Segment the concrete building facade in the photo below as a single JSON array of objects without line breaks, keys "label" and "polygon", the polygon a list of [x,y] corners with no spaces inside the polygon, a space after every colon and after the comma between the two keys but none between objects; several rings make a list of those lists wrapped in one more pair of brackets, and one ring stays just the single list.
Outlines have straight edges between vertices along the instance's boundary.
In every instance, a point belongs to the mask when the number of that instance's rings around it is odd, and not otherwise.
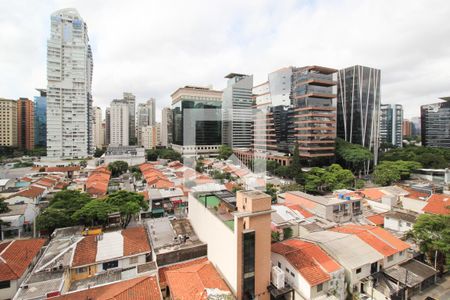
[{"label": "concrete building facade", "polygon": [[17,137],[19,150],[20,149],[32,150],[34,147],[34,102],[26,98],[20,98],[17,102]]},{"label": "concrete building facade", "polygon": [[76,158],[86,157],[93,153],[94,148],[92,130],[93,117],[92,112],[92,97],[91,92],[93,65],[93,59],[87,31],[87,26],[75,8],[69,8],[56,11],[51,16],[51,34],[48,40],[47,53],[47,77],[48,81],[47,94],[47,157],[52,158]]},{"label": "concrete building facade", "polygon": [[104,140],[104,134],[102,126],[103,121],[102,116],[102,111],[100,107],[94,107],[94,120],[93,125],[94,143],[95,147],[101,149],[104,145],[105,141]]},{"label": "concrete building facade", "polygon": [[17,101],[9,99],[0,98],[0,146],[16,147],[18,143],[17,136]]},{"label": "concrete building facade", "polygon": [[140,128],[141,143],[144,148],[147,149],[153,149],[160,145],[161,143],[161,138],[160,134],[161,130],[160,127],[161,127],[160,123],[156,123],[153,125],[145,126]]},{"label": "concrete building facade", "polygon": [[168,107],[164,107],[162,111],[161,126],[161,134],[160,132],[161,138],[161,146],[168,147],[171,145],[172,141],[173,120],[172,110]]},{"label": "concrete building facade", "polygon": [[438,147],[443,147],[450,148],[450,97],[445,97],[441,98],[444,102],[430,104],[421,106],[421,126],[422,144],[423,146]]},{"label": "concrete building facade", "polygon": [[129,146],[129,105],[126,101],[122,100],[112,100],[110,108],[110,144],[108,145],[115,146]]},{"label": "concrete building facade", "polygon": [[390,144],[398,147],[402,147],[403,125],[403,109],[402,105],[398,104],[382,104],[380,108],[380,119],[379,123],[380,129],[380,143]]},{"label": "concrete building facade", "polygon": [[138,104],[136,114],[136,123],[137,141],[138,145],[143,146],[142,142],[141,131],[143,127],[149,126],[153,126],[156,122],[155,117],[155,99],[151,98],[147,102]]}]

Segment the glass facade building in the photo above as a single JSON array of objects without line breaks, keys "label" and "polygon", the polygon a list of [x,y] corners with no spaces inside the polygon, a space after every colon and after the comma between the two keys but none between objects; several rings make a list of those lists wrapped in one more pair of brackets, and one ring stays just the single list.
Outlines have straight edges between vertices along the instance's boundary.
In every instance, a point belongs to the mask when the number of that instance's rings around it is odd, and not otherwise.
[{"label": "glass facade building", "polygon": [[380,112],[380,142],[386,144],[393,145],[398,147],[402,147],[403,125],[403,109],[402,105],[396,104],[385,104],[381,105]]},{"label": "glass facade building", "polygon": [[421,106],[421,128],[422,144],[423,146],[438,147],[443,147],[450,148],[450,97],[443,97],[445,98],[440,98],[446,102],[444,102],[426,105]]},{"label": "glass facade building", "polygon": [[46,110],[47,108],[46,89],[36,89],[40,92],[40,96],[34,96],[34,123],[35,147],[46,147],[46,143],[47,139],[46,135],[47,125],[46,127],[47,121],[47,114]]},{"label": "glass facade building", "polygon": [[372,151],[374,155],[374,163],[377,163],[379,144],[379,125],[380,103],[380,82],[381,72],[380,70],[364,66],[353,66],[338,71],[337,106],[337,136],[351,143],[362,145]]}]

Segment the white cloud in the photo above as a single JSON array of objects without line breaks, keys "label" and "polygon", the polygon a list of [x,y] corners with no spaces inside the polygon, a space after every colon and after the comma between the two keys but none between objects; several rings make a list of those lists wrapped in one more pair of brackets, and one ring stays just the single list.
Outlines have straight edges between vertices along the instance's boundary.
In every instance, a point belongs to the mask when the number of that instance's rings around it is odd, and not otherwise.
[{"label": "white cloud", "polygon": [[213,85],[220,90],[226,85],[223,76],[232,71],[254,74],[256,83],[265,80],[269,72],[287,65],[301,66],[314,64],[340,68],[358,64],[371,66],[382,69],[382,103],[403,103],[407,117],[418,116],[420,104],[436,102],[438,97],[450,95],[450,44],[449,1],[366,1],[358,0],[336,1],[236,1],[138,1],[66,0],[54,1],[0,0],[0,97],[17,98],[21,96],[30,97],[36,95],[34,88],[46,86],[46,40],[49,34],[50,13],[62,7],[76,7],[87,23],[94,52],[94,73],[93,92],[95,104],[105,108],[112,99],[120,97],[123,91],[136,93],[139,103],[155,96],[158,109],[169,105],[171,93],[181,86],[189,84]]}]

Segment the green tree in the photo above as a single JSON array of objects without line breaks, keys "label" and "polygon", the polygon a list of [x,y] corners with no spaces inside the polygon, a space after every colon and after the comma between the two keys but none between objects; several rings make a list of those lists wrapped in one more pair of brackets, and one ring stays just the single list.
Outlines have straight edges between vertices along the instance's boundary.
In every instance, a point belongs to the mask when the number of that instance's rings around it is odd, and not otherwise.
[{"label": "green tree", "polygon": [[290,178],[291,172],[290,167],[286,166],[282,166],[280,165],[275,169],[274,174],[277,176],[285,178]]},{"label": "green tree", "polygon": [[102,225],[106,225],[108,218],[108,214],[118,211],[118,208],[103,200],[93,199],[88,203],[78,210],[72,215],[72,220],[75,222],[84,224],[86,226]]},{"label": "green tree", "polygon": [[108,168],[111,172],[113,177],[117,177],[125,173],[128,169],[128,163],[124,161],[114,161],[108,165]]},{"label": "green tree", "polygon": [[436,154],[430,153],[422,153],[417,159],[417,161],[421,163],[424,167],[429,168],[436,169],[447,168],[449,164],[443,155],[435,153]]},{"label": "green tree", "polygon": [[85,205],[93,199],[87,194],[76,190],[62,190],[64,191],[57,192],[54,196],[50,203],[49,207],[51,208],[63,210],[70,216]]},{"label": "green tree", "polygon": [[228,159],[233,153],[233,151],[231,147],[227,145],[222,145],[220,146],[219,147],[219,151],[218,149],[219,155],[218,153],[218,158],[224,160]]},{"label": "green tree", "polygon": [[363,172],[368,173],[368,162],[373,159],[373,154],[366,148],[360,145],[350,143],[342,139],[338,138],[336,140],[336,150],[335,150],[338,162],[347,168],[351,170],[356,174],[360,174]]},{"label": "green tree", "polygon": [[437,267],[442,274],[444,270],[444,266],[450,267],[450,215],[440,215],[422,214],[417,219],[412,229],[408,234],[419,246],[421,252],[425,254],[429,260],[430,263],[434,265],[435,260],[437,263]]},{"label": "green tree", "polygon": [[105,152],[105,150],[100,148],[96,148],[94,153],[94,157],[98,158],[102,156]]},{"label": "green tree", "polygon": [[412,170],[418,169],[422,167],[420,163],[412,161],[404,161],[398,160],[400,161],[383,161],[378,165],[375,168],[373,175],[373,181],[378,184],[385,186],[390,185],[401,180],[409,179]]},{"label": "green tree", "polygon": [[134,192],[129,192],[122,190],[109,195],[106,200],[107,203],[117,208],[120,213],[121,217],[121,224],[122,228],[126,228],[130,222],[132,217],[137,214],[142,210],[148,210],[148,203],[145,201],[143,196]]},{"label": "green tree", "polygon": [[158,158],[158,154],[159,156],[157,149],[148,149],[150,150],[146,150],[146,157],[148,161],[156,161]]},{"label": "green tree", "polygon": [[[2,199],[0,197],[0,214],[5,213],[10,211],[9,207],[8,209],[8,204]],[[9,222],[6,222],[0,219],[0,233],[3,225],[4,226],[9,225]]]},{"label": "green tree", "polygon": [[303,186],[297,183],[291,183],[293,184],[289,184],[281,186],[280,190],[282,191],[280,192],[295,191],[301,191],[303,190]]},{"label": "green tree", "polygon": [[288,239],[292,237],[293,236],[293,232],[292,228],[288,227],[287,227],[283,229],[283,239]]},{"label": "green tree", "polygon": [[280,233],[277,231],[272,231],[271,234],[271,239],[272,243],[276,243],[276,242],[280,241]]},{"label": "green tree", "polygon": [[60,228],[72,226],[76,224],[72,219],[65,209],[61,209],[49,207],[42,212],[42,213],[37,216],[36,221],[37,228],[42,231],[46,231],[50,235],[55,229]]},{"label": "green tree", "polygon": [[272,200],[272,203],[276,203],[277,201],[277,190],[275,186],[273,184],[269,183],[266,185],[265,193],[271,196]]},{"label": "green tree", "polygon": [[80,162],[79,160],[79,165],[84,168],[87,166],[87,161],[85,160],[81,160]]}]

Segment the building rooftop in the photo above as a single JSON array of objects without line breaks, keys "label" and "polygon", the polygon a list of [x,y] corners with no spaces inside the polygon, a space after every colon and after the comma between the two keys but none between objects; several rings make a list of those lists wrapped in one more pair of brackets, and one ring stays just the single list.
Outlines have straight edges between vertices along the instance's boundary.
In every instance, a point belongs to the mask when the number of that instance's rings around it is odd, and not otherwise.
[{"label": "building rooftop", "polygon": [[390,211],[384,214],[385,218],[386,217],[407,221],[405,222],[415,223],[417,216],[417,214],[409,212],[394,211]]},{"label": "building rooftop", "polygon": [[47,241],[44,239],[29,239],[27,240],[14,240],[0,243],[0,281],[16,280],[22,277],[42,248]]},{"label": "building rooftop", "polygon": [[312,287],[331,279],[330,273],[338,271],[342,267],[316,244],[296,239],[292,239],[272,244],[272,252],[279,254],[285,257],[289,262],[308,282]]},{"label": "building rooftop", "polygon": [[449,215],[450,213],[450,195],[440,194],[433,194],[427,201],[427,203],[423,209],[422,209],[425,213],[436,214],[445,215]]},{"label": "building rooftop", "polygon": [[414,259],[408,261],[399,265],[396,265],[383,270],[383,274],[384,273],[395,280],[407,285],[409,288],[414,287],[425,280],[437,274],[437,271],[431,267],[425,264]]},{"label": "building rooftop", "polygon": [[[340,204],[349,201],[349,200],[340,199],[336,198],[329,198],[320,196],[316,196],[308,194],[303,192],[297,191],[288,191],[290,192],[286,192],[286,195],[290,194],[296,196],[304,198],[321,205],[327,206],[330,205]],[[290,204],[298,204],[296,203],[287,203]]]}]

